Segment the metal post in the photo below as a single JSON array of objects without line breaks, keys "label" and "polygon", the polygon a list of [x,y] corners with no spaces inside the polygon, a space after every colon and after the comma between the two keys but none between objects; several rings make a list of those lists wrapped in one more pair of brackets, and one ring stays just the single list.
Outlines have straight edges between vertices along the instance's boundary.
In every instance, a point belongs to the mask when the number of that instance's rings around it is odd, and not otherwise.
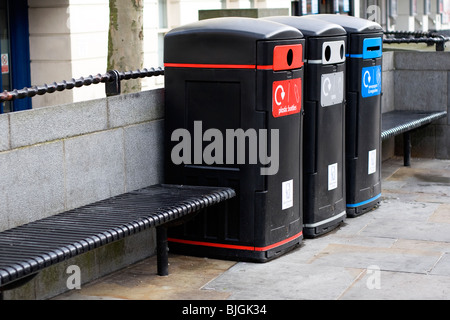
[{"label": "metal post", "polygon": [[403,133],[403,146],[404,166],[410,166],[411,150],[411,141],[410,132],[408,131]]},{"label": "metal post", "polygon": [[441,35],[437,36],[441,39],[443,40],[441,41],[436,42],[436,51],[445,51],[445,37]]},{"label": "metal post", "polygon": [[109,81],[105,83],[105,90],[106,96],[112,96],[121,94],[120,77],[119,72],[116,70],[111,70],[107,72],[110,76],[112,80]]},{"label": "metal post", "polygon": [[156,228],[157,242],[157,269],[158,275],[162,276],[166,276],[169,274],[168,267],[168,253],[167,228],[164,226],[160,226]]}]

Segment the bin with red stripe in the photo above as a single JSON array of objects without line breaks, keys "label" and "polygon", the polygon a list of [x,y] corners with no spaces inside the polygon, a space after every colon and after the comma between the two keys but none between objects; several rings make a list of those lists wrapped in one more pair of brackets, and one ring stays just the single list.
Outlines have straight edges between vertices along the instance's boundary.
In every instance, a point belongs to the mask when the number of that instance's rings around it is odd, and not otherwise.
[{"label": "bin with red stripe", "polygon": [[171,30],[164,38],[165,94],[165,179],[167,183],[232,187],[237,191],[237,197],[214,207],[209,208],[187,223],[169,229],[169,246],[171,251],[191,255],[264,262],[278,256],[300,244],[303,238],[302,203],[301,193],[302,183],[301,165],[303,104],[303,66],[304,44],[303,34],[299,30],[279,23],[257,19],[231,17],[210,19],[196,22]]}]

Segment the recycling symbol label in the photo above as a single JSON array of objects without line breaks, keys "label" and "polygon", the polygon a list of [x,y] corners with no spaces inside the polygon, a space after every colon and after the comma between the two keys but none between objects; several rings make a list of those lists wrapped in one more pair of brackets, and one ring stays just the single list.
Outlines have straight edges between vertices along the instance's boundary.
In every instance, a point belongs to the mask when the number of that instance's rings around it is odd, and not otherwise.
[{"label": "recycling symbol label", "polygon": [[379,95],[381,94],[382,84],[382,73],[381,66],[373,66],[371,67],[367,67],[362,69],[361,89],[361,93],[363,98]]},{"label": "recycling symbol label", "polygon": [[339,72],[332,73],[326,74],[321,75],[321,106],[325,107],[337,104],[342,103],[344,98],[344,72]]},{"label": "recycling symbol label", "polygon": [[287,116],[292,114],[299,113],[301,109],[302,95],[302,89],[301,78],[295,78],[297,79],[292,79],[280,81],[274,81],[272,91],[272,115],[275,117]]}]

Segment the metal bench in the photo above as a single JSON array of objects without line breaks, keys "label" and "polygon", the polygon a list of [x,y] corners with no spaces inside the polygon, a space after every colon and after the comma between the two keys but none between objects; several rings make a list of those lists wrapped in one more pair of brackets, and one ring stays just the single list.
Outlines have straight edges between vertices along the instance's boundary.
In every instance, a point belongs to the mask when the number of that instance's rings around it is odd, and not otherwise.
[{"label": "metal bench", "polygon": [[410,135],[411,131],[420,127],[427,125],[436,120],[446,117],[448,112],[444,111],[438,111],[434,112],[426,111],[390,111],[382,114],[382,126],[381,139],[384,140],[403,133],[404,166],[410,166],[411,150],[411,137]]},{"label": "metal bench", "polygon": [[172,223],[180,222],[202,209],[224,201],[235,196],[234,190],[229,188],[169,185],[154,185],[61,213],[14,228],[0,232],[0,299],[3,291],[21,286],[33,278],[41,270],[76,256],[152,227],[156,227],[157,237],[157,271],[159,275],[168,275],[167,228]]}]

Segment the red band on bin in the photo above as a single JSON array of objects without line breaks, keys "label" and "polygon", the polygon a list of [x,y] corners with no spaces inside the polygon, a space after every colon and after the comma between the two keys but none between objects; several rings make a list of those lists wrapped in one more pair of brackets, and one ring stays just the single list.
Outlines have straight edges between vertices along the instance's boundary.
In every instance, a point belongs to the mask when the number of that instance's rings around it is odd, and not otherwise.
[{"label": "red band on bin", "polygon": [[237,65],[231,64],[204,64],[182,63],[164,63],[164,67],[185,68],[204,68],[225,69],[249,69],[268,70],[272,70],[274,66],[270,65],[249,65],[235,64]]},{"label": "red band on bin", "polygon": [[302,231],[293,236],[268,246],[262,247],[235,245],[208,242],[200,241],[195,241],[183,239],[168,238],[169,243],[170,242],[201,246],[214,247],[218,248],[231,249],[239,250],[256,251],[266,251],[280,246],[288,243],[302,236],[303,232]]}]

